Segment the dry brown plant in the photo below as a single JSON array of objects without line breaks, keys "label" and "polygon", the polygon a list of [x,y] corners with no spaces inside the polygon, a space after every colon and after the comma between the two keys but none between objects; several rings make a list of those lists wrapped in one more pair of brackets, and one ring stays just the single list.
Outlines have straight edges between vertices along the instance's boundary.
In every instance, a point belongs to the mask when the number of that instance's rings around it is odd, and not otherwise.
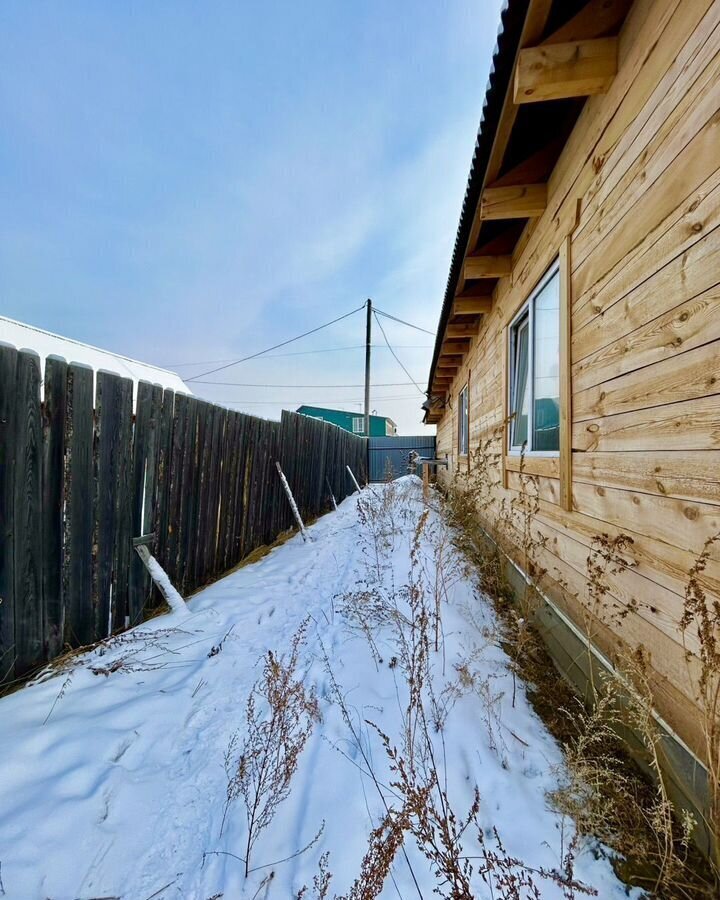
[{"label": "dry brown plant", "polygon": [[225,767],[228,779],[226,803],[221,828],[222,833],[230,805],[241,798],[245,807],[247,831],[244,856],[238,857],[244,862],[246,878],[251,871],[251,854],[260,835],[271,823],[279,806],[290,794],[292,780],[303,750],[320,715],[314,688],[307,688],[298,672],[299,653],[304,643],[309,620],[305,620],[292,639],[288,656],[278,656],[269,650],[264,660],[262,673],[253,686],[246,703],[246,730],[242,740],[239,730],[231,737],[225,757]]},{"label": "dry brown plant", "polygon": [[[596,684],[594,660],[590,659],[591,693],[587,707],[578,700],[556,672],[533,622],[545,572],[535,559],[545,544],[532,525],[540,504],[536,478],[524,474],[521,460],[520,491],[508,501],[496,499],[501,485],[500,456],[490,438],[477,450],[475,470],[455,478],[448,493],[447,515],[457,534],[456,543],[472,560],[480,588],[492,597],[503,624],[502,644],[511,659],[512,671],[529,684],[528,697],[564,746],[567,763],[563,785],[552,797],[555,806],[576,820],[580,833],[598,837],[626,858],[615,865],[622,877],[662,898],[715,897],[696,850],[688,845],[692,823],[686,814],[678,814],[668,797],[661,762],[661,748],[647,673],[641,664],[642,654],[620,653],[618,665],[625,703],[621,705],[606,679]],[[720,603],[707,597],[702,576],[719,535],[708,542],[688,577],[683,628],[700,632],[702,678],[698,687],[711,773],[711,806],[708,827],[717,837],[720,812],[720,720]],[[632,598],[623,606],[611,596],[611,577],[633,567],[631,536],[598,534],[592,542],[587,560],[586,625],[588,655],[598,623],[612,624],[616,631],[637,605]],[[520,597],[512,596],[503,576],[503,557],[516,558],[519,551],[529,586]],[[631,759],[619,735],[632,728],[644,747],[646,763],[656,776],[651,785]],[[547,704],[546,694],[564,697],[564,704]],[[494,540],[495,550],[488,550],[487,534]]]},{"label": "dry brown plant", "polygon": [[[436,881],[435,893],[450,900],[469,900],[475,896],[473,877],[489,884],[497,900],[540,896],[520,891],[545,879],[561,885],[566,897],[594,893],[572,878],[573,851],[566,855],[568,872],[532,870],[506,854],[499,839],[492,849],[484,844],[478,821],[481,800],[476,789],[471,807],[461,815],[453,807],[448,795],[444,737],[445,722],[454,704],[464,692],[475,690],[486,702],[491,739],[502,727],[488,680],[479,678],[468,659],[461,660],[455,668],[455,677],[437,696],[434,689],[434,664],[445,656],[441,624],[442,606],[448,595],[446,578],[460,577],[450,561],[452,556],[450,544],[431,522],[427,506],[418,516],[410,537],[410,567],[407,583],[377,600],[380,608],[394,613],[375,617],[374,626],[390,632],[384,638],[395,647],[391,668],[395,676],[398,700],[401,705],[401,727],[396,741],[369,719],[364,724],[379,738],[389,764],[391,775],[390,785],[382,784],[373,769],[372,755],[367,753],[333,676],[336,696],[362,756],[365,772],[371,776],[387,809],[381,823],[372,830],[359,875],[344,900],[368,900],[379,895],[396,856],[409,836],[428,861]],[[467,854],[465,843],[477,830],[481,856]],[[432,571],[423,546],[427,541],[435,546]]]},{"label": "dry brown plant", "polygon": [[[684,639],[688,629],[696,628],[699,640],[700,674],[696,681],[696,694],[702,719],[702,732],[704,737],[710,801],[707,823],[713,844],[711,860],[717,888],[720,893],[720,600],[717,596],[709,597],[703,581],[703,577],[712,553],[720,544],[720,532],[707,540],[688,574],[681,625]],[[689,663],[692,656],[686,648],[686,654]]]}]

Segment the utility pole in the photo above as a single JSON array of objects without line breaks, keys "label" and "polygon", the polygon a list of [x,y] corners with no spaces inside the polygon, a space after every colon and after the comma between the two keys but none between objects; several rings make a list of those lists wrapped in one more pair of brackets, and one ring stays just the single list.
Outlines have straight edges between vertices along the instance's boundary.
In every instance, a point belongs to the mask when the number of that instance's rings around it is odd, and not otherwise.
[{"label": "utility pole", "polygon": [[364,415],[364,428],[366,437],[370,437],[370,378],[371,356],[371,332],[372,310],[372,302],[369,298],[366,305],[367,309],[366,334],[365,376]]}]

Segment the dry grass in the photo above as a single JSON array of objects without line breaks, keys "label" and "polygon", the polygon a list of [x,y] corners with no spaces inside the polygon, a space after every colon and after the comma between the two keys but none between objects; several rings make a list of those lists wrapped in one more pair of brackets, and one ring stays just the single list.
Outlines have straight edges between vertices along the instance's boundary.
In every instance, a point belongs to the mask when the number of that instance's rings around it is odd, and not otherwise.
[{"label": "dry grass", "polygon": [[[565,781],[552,798],[557,808],[573,817],[581,833],[598,837],[623,857],[615,866],[626,882],[639,885],[659,899],[717,897],[720,858],[713,858],[714,876],[689,840],[692,824],[687,815],[675,810],[668,796],[661,759],[660,738],[653,712],[647,661],[640,652],[620,652],[617,672],[596,684],[592,674],[590,704],[584,705],[557,672],[532,621],[546,572],[535,558],[544,543],[532,524],[539,505],[535,478],[521,474],[521,491],[510,502],[498,499],[500,482],[499,428],[477,449],[471,474],[456,476],[447,496],[446,513],[457,534],[457,544],[473,562],[479,586],[493,599],[503,625],[503,645],[513,661],[513,669],[528,685],[531,702],[566,751]],[[720,604],[705,597],[701,577],[717,538],[709,541],[688,577],[682,629],[697,628],[701,639],[702,676],[697,691],[704,722],[710,771],[711,807],[708,825],[720,849],[720,725],[718,717],[720,698]],[[610,594],[609,577],[633,566],[631,537],[596,535],[587,558],[587,593],[581,600],[587,612],[586,632],[591,640],[598,620],[610,625],[622,635],[622,623],[635,607],[634,600],[622,607]],[[519,598],[513,595],[503,577],[505,557],[517,558],[518,550],[530,583]],[[649,782],[629,756],[620,735],[630,728],[641,740],[654,780]],[[495,543],[495,549],[488,551],[488,535]]]},{"label": "dry grass", "polygon": [[[380,638],[392,648],[391,670],[394,674],[402,718],[398,735],[390,736],[371,720],[355,723],[327,659],[335,701],[340,707],[353,742],[363,761],[363,771],[372,779],[385,807],[385,815],[370,833],[361,869],[348,894],[336,900],[369,900],[379,895],[400,851],[410,865],[404,846],[410,838],[425,858],[436,880],[435,895],[456,900],[471,900],[483,882],[496,900],[532,900],[541,896],[539,886],[549,881],[561,886],[567,899],[595,893],[573,878],[574,845],[564,850],[564,871],[533,870],[507,854],[497,833],[486,836],[478,824],[481,801],[477,788],[468,810],[456,811],[448,796],[444,741],[445,722],[456,701],[466,692],[475,691],[485,700],[491,741],[502,733],[490,684],[479,676],[472,663],[483,647],[476,647],[454,667],[454,677],[437,696],[434,689],[433,669],[445,663],[441,621],[450,583],[464,572],[445,532],[428,533],[439,526],[430,522],[429,509],[423,510],[408,533],[410,544],[410,568],[407,583],[389,590],[372,586],[363,592],[363,609],[372,611],[364,631],[358,629],[353,616],[346,614],[351,632],[370,632],[368,643],[375,658]],[[369,535],[368,581],[377,584],[376,574],[387,570],[387,555],[394,544],[388,510],[382,504],[365,510],[363,520]],[[382,784],[366,746],[373,733],[383,749],[391,775],[390,784]],[[424,545],[432,546],[432,560],[426,559]]]},{"label": "dry grass", "polygon": [[241,798],[245,808],[247,831],[244,856],[238,857],[245,863],[245,877],[252,871],[251,854],[260,835],[271,823],[279,806],[290,794],[292,781],[302,752],[319,717],[319,708],[314,689],[307,689],[297,670],[300,650],[304,643],[308,623],[306,619],[294,636],[287,656],[276,656],[271,650],[266,655],[261,676],[255,683],[246,703],[246,731],[241,743],[239,731],[232,736],[225,757],[225,767],[228,779],[226,803],[221,828],[221,835],[231,804]]}]

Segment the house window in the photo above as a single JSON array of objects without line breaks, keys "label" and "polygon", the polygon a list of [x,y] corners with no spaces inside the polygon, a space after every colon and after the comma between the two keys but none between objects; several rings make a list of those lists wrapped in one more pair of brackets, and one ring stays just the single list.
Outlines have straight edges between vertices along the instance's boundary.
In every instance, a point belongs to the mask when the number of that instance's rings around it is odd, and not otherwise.
[{"label": "house window", "polygon": [[527,452],[553,455],[559,451],[559,365],[560,361],[559,336],[559,272],[557,262],[545,275],[511,324],[509,331],[509,372],[510,450],[518,453],[524,447]]},{"label": "house window", "polygon": [[461,456],[468,456],[469,419],[468,396],[468,387],[467,383],[460,392],[458,400],[458,454]]},{"label": "house window", "polygon": [[353,417],[352,422],[352,429],[353,433],[358,434],[362,434],[364,431],[364,417]]}]

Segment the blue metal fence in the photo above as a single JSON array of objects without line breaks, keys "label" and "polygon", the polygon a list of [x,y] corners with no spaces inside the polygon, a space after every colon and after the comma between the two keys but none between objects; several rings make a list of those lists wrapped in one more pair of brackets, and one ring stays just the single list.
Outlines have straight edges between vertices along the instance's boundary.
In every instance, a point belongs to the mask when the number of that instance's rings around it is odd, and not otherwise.
[{"label": "blue metal fence", "polygon": [[409,455],[413,451],[424,457],[435,457],[436,436],[430,435],[414,436],[370,437],[368,445],[370,482],[378,482],[408,474]]}]

